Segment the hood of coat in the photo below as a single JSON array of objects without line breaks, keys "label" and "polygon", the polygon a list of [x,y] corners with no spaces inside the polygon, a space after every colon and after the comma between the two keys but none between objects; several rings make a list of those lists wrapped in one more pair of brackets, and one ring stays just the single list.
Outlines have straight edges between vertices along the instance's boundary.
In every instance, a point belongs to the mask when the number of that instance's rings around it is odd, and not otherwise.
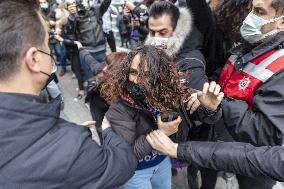
[{"label": "hood of coat", "polygon": [[47,102],[41,98],[37,96],[17,94],[5,93],[0,93],[0,139],[0,154],[2,154],[0,163],[0,167],[4,165],[8,162],[15,158],[26,149],[33,145],[40,140],[48,133],[53,129],[56,124],[60,114],[60,97],[50,102]]},{"label": "hood of coat", "polygon": [[[193,17],[190,10],[186,8],[180,8],[180,16],[176,27],[173,33],[172,37],[170,37],[168,42],[167,45],[166,53],[170,56],[177,55],[181,50],[183,46],[185,41],[187,41],[187,38],[192,31],[193,29]],[[149,34],[145,42],[146,45],[151,45],[152,40],[153,42],[153,37]]]}]

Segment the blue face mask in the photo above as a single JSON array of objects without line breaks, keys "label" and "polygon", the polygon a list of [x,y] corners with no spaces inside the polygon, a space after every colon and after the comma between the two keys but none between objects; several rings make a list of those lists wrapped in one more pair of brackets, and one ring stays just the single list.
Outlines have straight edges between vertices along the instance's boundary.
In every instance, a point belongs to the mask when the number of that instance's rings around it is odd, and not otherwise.
[{"label": "blue face mask", "polygon": [[251,44],[257,43],[258,42],[270,36],[277,34],[280,31],[277,29],[275,29],[267,33],[263,34],[261,31],[261,29],[264,25],[275,22],[281,19],[282,18],[284,18],[284,16],[279,17],[274,19],[266,20],[258,16],[251,12],[249,14],[243,22],[243,24],[240,30],[242,37]]}]

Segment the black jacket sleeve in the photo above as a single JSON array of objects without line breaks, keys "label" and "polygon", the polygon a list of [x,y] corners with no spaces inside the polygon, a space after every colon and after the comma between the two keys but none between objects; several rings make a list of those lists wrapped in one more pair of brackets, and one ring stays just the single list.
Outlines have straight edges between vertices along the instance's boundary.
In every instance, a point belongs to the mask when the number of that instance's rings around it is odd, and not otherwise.
[{"label": "black jacket sleeve", "polygon": [[77,48],[76,44],[73,42],[77,40],[76,31],[76,19],[74,15],[69,15],[67,24],[63,27],[62,34],[61,34],[64,39],[63,43],[68,46],[75,47]]},{"label": "black jacket sleeve", "polygon": [[227,99],[227,102],[223,103],[223,116],[226,127],[235,140],[242,142],[250,143],[257,146],[266,145],[282,145],[284,141],[283,142],[284,125],[283,127],[284,119],[284,87],[284,71],[283,71],[273,76],[257,90],[255,95],[253,99],[253,110],[249,110],[247,103],[243,101],[231,99]]},{"label": "black jacket sleeve", "polygon": [[90,69],[92,72],[94,76],[95,76],[102,71],[105,66],[105,64],[101,63],[98,62],[86,49],[82,48],[80,50],[79,48],[80,60],[81,60],[85,62],[90,68]]},{"label": "black jacket sleeve", "polygon": [[91,140],[90,133],[85,132],[85,135],[82,135],[80,139],[78,139],[77,146],[74,146],[74,156],[71,161],[69,170],[66,176],[66,188],[70,187],[75,188],[83,188],[106,189],[110,189],[119,186],[123,184],[132,177],[136,168],[137,164],[137,160],[133,153],[130,145],[117,135],[109,128],[103,131],[104,142],[102,146],[99,146],[96,142]]},{"label": "black jacket sleeve", "polygon": [[108,9],[111,3],[111,0],[103,0],[103,1],[99,8],[101,16],[103,16]]},{"label": "black jacket sleeve", "polygon": [[189,76],[185,81],[185,86],[191,88],[199,90],[202,90],[203,88],[204,83],[208,81],[208,79],[206,75],[206,64],[204,58],[202,54],[199,50],[194,50],[190,52],[186,54],[187,55],[180,58],[179,58],[178,62],[177,62],[179,66],[179,70],[183,72],[187,70],[191,71],[190,72]]},{"label": "black jacket sleeve", "polygon": [[133,109],[130,110],[125,107],[121,102],[119,102],[110,106],[109,110],[106,114],[106,116],[110,122],[114,131],[125,139],[128,143],[132,145],[134,153],[138,159],[141,159],[148,155],[152,152],[152,148],[146,139],[146,135],[143,135],[137,136],[137,132],[136,130],[137,124],[135,120],[135,113]]},{"label": "black jacket sleeve", "polygon": [[201,167],[224,171],[231,172],[251,177],[268,177],[280,181],[284,181],[284,147],[280,146],[270,147],[266,146],[262,147],[255,147],[249,144],[241,143],[217,142],[219,143],[209,142],[186,142],[178,145],[178,159],[187,161],[187,162],[195,164]]},{"label": "black jacket sleeve", "polygon": [[192,117],[194,121],[199,121],[203,123],[210,124],[214,124],[222,118],[222,109],[220,105],[218,109],[216,112],[211,112],[207,110],[204,107],[200,106],[197,110],[197,111],[193,113]]}]

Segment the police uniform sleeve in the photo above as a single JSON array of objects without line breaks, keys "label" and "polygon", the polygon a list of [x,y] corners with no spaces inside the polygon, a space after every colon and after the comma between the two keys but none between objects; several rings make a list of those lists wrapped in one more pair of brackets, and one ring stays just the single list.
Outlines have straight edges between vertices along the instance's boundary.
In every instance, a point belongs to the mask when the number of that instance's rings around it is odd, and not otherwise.
[{"label": "police uniform sleeve", "polygon": [[221,171],[231,172],[246,176],[261,178],[259,177],[267,178],[271,178],[280,181],[284,181],[284,147],[280,146],[270,147],[266,146],[260,147],[255,147],[250,144],[243,143],[217,142],[188,142],[186,143],[182,143],[178,145],[178,159],[183,160],[201,167],[208,168]]}]

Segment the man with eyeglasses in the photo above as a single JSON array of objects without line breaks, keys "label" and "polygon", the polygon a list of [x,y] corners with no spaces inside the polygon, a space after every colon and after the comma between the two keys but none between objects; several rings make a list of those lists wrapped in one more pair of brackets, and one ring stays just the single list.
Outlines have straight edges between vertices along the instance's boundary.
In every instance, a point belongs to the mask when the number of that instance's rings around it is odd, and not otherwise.
[{"label": "man with eyeglasses", "polygon": [[57,71],[48,46],[48,34],[42,17],[39,11],[39,2],[32,0],[10,0],[0,2],[0,118],[0,188],[7,188],[11,189],[20,188],[24,189],[41,188],[67,188],[94,189],[113,188],[122,184],[131,178],[137,165],[137,161],[130,146],[121,138],[113,132],[107,119],[102,123],[104,143],[100,146],[92,140],[90,132],[88,128],[67,122],[59,117],[60,98],[47,102],[38,95],[49,82],[52,73]]}]

